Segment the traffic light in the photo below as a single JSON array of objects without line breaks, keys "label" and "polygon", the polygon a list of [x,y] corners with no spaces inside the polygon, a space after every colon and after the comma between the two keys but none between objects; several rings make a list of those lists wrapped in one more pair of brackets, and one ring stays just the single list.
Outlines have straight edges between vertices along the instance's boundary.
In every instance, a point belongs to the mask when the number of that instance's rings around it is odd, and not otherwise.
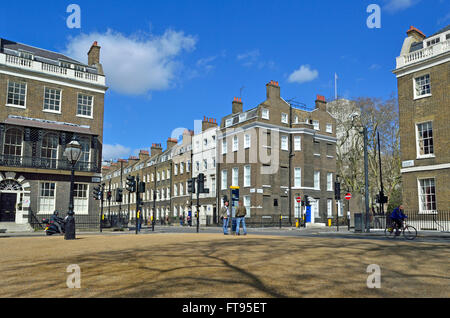
[{"label": "traffic light", "polygon": [[205,193],[204,182],[205,184],[205,175],[202,173],[201,172],[198,176],[198,193]]},{"label": "traffic light", "polygon": [[103,194],[100,186],[96,186],[98,187],[94,187],[93,192],[93,198],[96,200],[102,200],[102,194]]},{"label": "traffic light", "polygon": [[117,188],[115,194],[115,202],[120,202],[120,204],[123,200],[123,189],[119,188]]},{"label": "traffic light", "polygon": [[388,202],[388,197],[383,195],[385,194],[383,193],[380,192],[380,193],[376,195],[376,203],[385,204]]},{"label": "traffic light", "polygon": [[188,193],[195,193],[195,186],[194,181],[195,180],[191,179],[189,180],[188,181]]},{"label": "traffic light", "polygon": [[140,190],[137,192],[141,193],[145,193],[146,186],[145,182],[139,182],[139,186],[138,190]]},{"label": "traffic light", "polygon": [[341,198],[340,182],[335,182],[335,200],[340,200]]},{"label": "traffic light", "polygon": [[108,191],[107,194],[107,199],[108,201],[111,200],[112,196],[112,192],[110,191]]},{"label": "traffic light", "polygon": [[126,190],[132,193],[136,192],[136,181],[134,176],[128,176],[127,179],[126,186]]}]

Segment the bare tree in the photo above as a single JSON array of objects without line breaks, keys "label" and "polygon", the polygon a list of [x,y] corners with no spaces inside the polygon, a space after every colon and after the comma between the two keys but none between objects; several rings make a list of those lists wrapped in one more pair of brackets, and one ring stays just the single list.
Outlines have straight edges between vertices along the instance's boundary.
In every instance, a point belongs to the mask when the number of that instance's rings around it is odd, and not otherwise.
[{"label": "bare tree", "polygon": [[393,193],[401,188],[399,133],[399,125],[397,100],[393,97],[387,100],[382,100],[377,98],[361,97],[353,101],[343,100],[337,100],[329,104],[329,111],[336,117],[338,142],[337,153],[337,168],[343,185],[347,190],[364,195],[364,156],[362,127],[366,127],[368,132],[368,157],[369,179],[369,205],[375,205],[375,198],[381,188],[379,163],[377,151],[377,132],[380,136],[382,172],[384,191],[388,198],[395,197]]}]

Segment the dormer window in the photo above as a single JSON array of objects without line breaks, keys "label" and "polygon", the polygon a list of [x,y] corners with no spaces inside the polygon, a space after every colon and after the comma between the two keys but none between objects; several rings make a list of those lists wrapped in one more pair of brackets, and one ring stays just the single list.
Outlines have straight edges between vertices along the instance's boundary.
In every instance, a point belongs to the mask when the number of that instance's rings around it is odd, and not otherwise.
[{"label": "dormer window", "polygon": [[82,72],[86,72],[86,71],[85,67],[83,67],[79,65],[75,65],[75,70],[78,71]]},{"label": "dormer window", "polygon": [[427,41],[427,47],[434,45],[440,42],[440,38],[438,36],[437,38]]},{"label": "dormer window", "polygon": [[246,120],[246,113],[242,113],[244,114],[240,114],[239,117],[239,122],[242,122]]},{"label": "dormer window", "polygon": [[227,119],[225,125],[225,127],[228,127],[232,125],[233,121],[233,119],[231,118],[229,119]]},{"label": "dormer window", "polygon": [[20,57],[24,59],[30,60],[34,60],[34,55],[31,53],[20,51],[19,54]]},{"label": "dormer window", "polygon": [[69,63],[60,61],[60,66],[64,68],[71,68],[71,64]]}]

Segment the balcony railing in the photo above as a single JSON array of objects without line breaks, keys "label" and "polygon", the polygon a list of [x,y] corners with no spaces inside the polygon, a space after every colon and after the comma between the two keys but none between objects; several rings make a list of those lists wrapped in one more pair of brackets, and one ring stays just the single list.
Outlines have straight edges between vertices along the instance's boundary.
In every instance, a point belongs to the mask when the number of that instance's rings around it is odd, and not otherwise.
[{"label": "balcony railing", "polygon": [[426,47],[420,50],[413,52],[397,57],[397,69],[401,67],[421,61],[425,60],[443,53],[450,51],[450,40],[445,40],[447,41],[440,42],[429,47]]},{"label": "balcony railing", "polygon": [[[12,167],[29,168],[41,169],[60,170],[71,170],[71,166],[67,159],[53,159],[38,157],[29,157],[9,155],[0,155],[0,166]],[[75,171],[86,172],[100,172],[99,166],[94,162],[78,162],[75,166]]]},{"label": "balcony railing", "polygon": [[42,73],[59,76],[64,78],[69,79],[102,85],[106,85],[105,77],[101,75],[94,74],[72,69],[37,61],[26,59],[12,55],[0,53],[0,64],[8,65]]}]

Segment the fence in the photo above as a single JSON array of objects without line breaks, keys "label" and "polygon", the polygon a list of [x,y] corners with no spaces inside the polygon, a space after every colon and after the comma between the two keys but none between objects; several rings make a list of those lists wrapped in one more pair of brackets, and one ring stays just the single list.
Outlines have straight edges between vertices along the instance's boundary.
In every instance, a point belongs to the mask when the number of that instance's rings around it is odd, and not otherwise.
[{"label": "fence", "polygon": [[[450,211],[443,211],[429,212],[425,213],[417,211],[409,211],[404,213],[409,217],[406,219],[406,223],[414,227],[418,230],[426,230],[446,232],[450,232]],[[372,218],[371,227],[377,229],[384,229],[389,222],[390,222],[389,215],[376,215]]]},{"label": "fence", "polygon": [[[75,223],[77,229],[99,229],[100,225],[100,216],[94,215],[79,215],[75,214]],[[42,219],[50,219],[53,214],[36,214],[30,210],[29,222],[33,229],[38,230],[44,229],[44,225],[42,223]],[[60,212],[59,217],[64,218],[67,216]],[[103,222],[104,227],[108,227],[107,222]]]}]

